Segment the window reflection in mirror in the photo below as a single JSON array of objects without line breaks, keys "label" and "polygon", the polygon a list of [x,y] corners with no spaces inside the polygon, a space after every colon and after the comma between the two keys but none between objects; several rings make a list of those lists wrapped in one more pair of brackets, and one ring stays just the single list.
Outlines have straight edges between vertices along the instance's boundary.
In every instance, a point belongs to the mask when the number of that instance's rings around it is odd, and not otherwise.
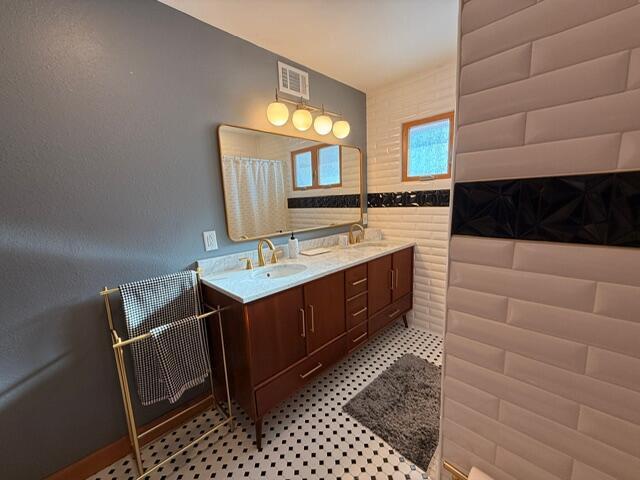
[{"label": "window reflection in mirror", "polygon": [[218,130],[222,176],[229,236],[234,242],[262,237],[355,223],[361,220],[361,151],[354,147],[329,144],[306,139],[229,126],[221,126]]}]

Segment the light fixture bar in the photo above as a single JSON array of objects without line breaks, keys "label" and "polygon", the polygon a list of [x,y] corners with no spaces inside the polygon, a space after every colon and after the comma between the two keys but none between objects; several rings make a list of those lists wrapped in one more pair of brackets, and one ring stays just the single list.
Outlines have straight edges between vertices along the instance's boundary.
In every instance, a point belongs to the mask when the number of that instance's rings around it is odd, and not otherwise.
[{"label": "light fixture bar", "polygon": [[[313,112],[323,111],[323,107],[318,107],[307,103],[301,100],[297,101],[290,100],[286,98],[282,98],[276,90],[276,100],[280,102],[287,103],[293,105],[301,105],[309,110]],[[329,111],[325,109],[324,114],[338,118],[342,117],[342,114]]]}]

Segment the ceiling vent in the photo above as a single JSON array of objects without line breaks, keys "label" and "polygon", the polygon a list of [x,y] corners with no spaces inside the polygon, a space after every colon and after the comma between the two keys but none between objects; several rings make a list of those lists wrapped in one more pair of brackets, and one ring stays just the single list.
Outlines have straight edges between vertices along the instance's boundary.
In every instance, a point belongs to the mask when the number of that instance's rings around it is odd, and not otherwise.
[{"label": "ceiling vent", "polygon": [[294,67],[278,61],[279,82],[279,90],[284,93],[292,95],[296,97],[301,97],[306,100],[309,100],[309,79],[308,72],[303,71]]}]

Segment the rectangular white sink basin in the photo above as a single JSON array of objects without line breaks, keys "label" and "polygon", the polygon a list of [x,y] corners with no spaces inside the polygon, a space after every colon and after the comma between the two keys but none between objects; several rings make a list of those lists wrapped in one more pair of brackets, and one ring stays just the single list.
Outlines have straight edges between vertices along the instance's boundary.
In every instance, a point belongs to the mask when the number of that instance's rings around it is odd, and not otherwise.
[{"label": "rectangular white sink basin", "polygon": [[251,273],[251,277],[257,279],[274,279],[286,277],[306,271],[308,267],[302,264],[284,264],[282,265],[276,265],[263,267],[259,267]]}]

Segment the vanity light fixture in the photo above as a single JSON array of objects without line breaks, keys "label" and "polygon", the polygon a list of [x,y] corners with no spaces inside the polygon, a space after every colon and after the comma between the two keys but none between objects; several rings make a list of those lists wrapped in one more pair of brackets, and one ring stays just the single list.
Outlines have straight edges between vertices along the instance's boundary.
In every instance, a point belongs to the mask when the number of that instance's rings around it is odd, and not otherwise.
[{"label": "vanity light fixture", "polygon": [[[328,134],[333,131],[334,136],[339,139],[344,139],[350,134],[350,126],[347,120],[341,119],[334,123],[332,117],[341,118],[342,114],[327,111],[322,107],[313,106],[303,101],[302,96],[298,102],[279,97],[276,88],[276,100],[268,105],[267,112],[267,118],[270,123],[275,126],[284,126],[287,122],[289,118],[289,111],[287,104],[295,105],[296,109],[291,118],[293,126],[299,131],[303,132],[308,130],[313,126],[316,133],[323,136]],[[312,112],[321,112],[314,120]]]},{"label": "vanity light fixture", "polygon": [[350,125],[347,121],[343,120],[338,120],[340,121],[335,122],[333,126],[333,133],[336,138],[340,139],[344,139],[349,135],[350,131]]},{"label": "vanity light fixture", "polygon": [[276,90],[276,101],[269,104],[267,108],[267,118],[270,123],[275,126],[282,126],[286,124],[288,120],[289,116],[289,111],[287,105],[281,102],[278,96]]},{"label": "vanity light fixture", "polygon": [[295,111],[292,116],[292,122],[295,128],[300,131],[306,131],[310,128],[313,123],[313,118],[311,113],[303,104],[299,104],[298,108]]},{"label": "vanity light fixture", "polygon": [[320,135],[327,135],[332,130],[333,122],[329,116],[325,114],[324,107],[322,109],[322,114],[316,117],[314,121],[314,130]]}]

